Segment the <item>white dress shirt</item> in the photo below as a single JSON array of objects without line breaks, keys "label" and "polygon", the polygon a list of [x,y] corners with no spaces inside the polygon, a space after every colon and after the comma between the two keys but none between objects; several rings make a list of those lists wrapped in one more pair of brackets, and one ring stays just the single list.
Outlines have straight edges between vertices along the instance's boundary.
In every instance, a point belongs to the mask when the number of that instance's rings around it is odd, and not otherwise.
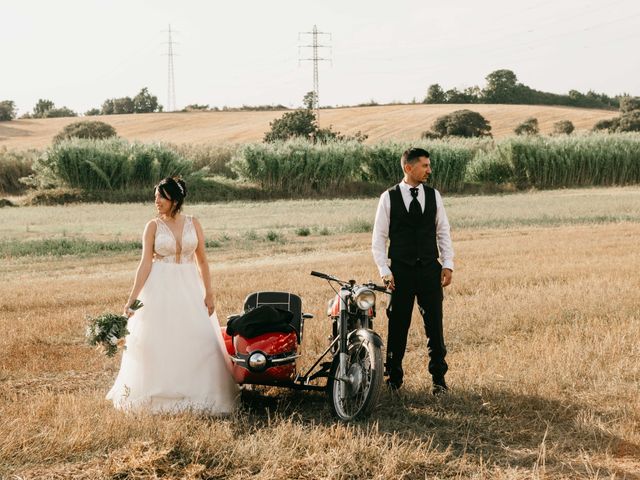
[{"label": "white dress shirt", "polygon": [[[381,276],[390,275],[391,271],[388,264],[387,245],[389,235],[390,215],[390,201],[389,192],[385,191],[380,197],[374,224],[372,238],[372,251],[375,263],[378,267]],[[439,192],[435,189],[436,211],[436,237],[440,262],[443,268],[453,269],[453,259],[454,255],[450,233],[450,227],[441,196]],[[412,198],[410,190],[411,186],[403,180],[399,185],[405,206],[408,212]],[[423,213],[425,208],[425,191],[423,185],[418,185],[418,199]]]}]

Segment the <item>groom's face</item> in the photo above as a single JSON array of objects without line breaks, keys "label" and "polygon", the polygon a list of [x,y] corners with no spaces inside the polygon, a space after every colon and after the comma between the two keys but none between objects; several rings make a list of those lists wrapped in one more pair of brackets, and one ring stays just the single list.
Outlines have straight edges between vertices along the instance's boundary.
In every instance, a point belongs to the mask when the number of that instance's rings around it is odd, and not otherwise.
[{"label": "groom's face", "polygon": [[412,164],[408,163],[406,166],[406,172],[410,179],[418,183],[425,183],[428,179],[431,172],[430,159],[427,157],[421,156]]}]

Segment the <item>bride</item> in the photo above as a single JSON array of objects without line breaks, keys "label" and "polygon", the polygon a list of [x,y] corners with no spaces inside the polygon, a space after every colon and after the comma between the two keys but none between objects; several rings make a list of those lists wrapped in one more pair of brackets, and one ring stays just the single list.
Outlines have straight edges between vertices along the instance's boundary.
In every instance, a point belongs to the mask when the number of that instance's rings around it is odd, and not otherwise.
[{"label": "bride", "polygon": [[[148,222],[144,230],[142,256],[137,270],[133,287],[124,308],[126,316],[130,316],[126,344],[119,373],[107,397],[119,409],[131,411],[172,412],[192,410],[215,414],[227,414],[233,411],[237,403],[238,389],[230,373],[227,356],[216,315],[202,227],[197,219],[180,213],[187,191],[183,179],[167,177],[155,187],[155,204],[158,214],[157,218]],[[145,305],[134,313],[129,307],[137,298]]]}]

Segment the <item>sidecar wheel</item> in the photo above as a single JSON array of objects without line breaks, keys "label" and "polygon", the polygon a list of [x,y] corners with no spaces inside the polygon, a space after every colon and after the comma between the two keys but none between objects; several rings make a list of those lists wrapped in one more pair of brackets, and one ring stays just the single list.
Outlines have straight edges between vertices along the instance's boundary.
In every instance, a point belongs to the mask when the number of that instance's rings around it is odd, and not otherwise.
[{"label": "sidecar wheel", "polygon": [[[352,335],[348,347],[347,380],[343,381],[336,378],[339,365],[339,355],[334,357],[329,378],[327,385],[328,401],[330,409],[333,415],[343,421],[349,421],[368,415],[377,403],[382,384],[383,366],[381,348],[369,337],[357,333]],[[340,388],[340,383],[344,383],[344,388]]]}]

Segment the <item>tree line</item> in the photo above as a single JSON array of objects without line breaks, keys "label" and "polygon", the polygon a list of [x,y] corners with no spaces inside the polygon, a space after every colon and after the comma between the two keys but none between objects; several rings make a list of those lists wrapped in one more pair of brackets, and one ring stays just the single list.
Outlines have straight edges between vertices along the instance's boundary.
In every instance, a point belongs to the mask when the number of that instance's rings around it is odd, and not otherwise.
[{"label": "tree line", "polygon": [[[147,87],[143,87],[138,94],[133,97],[128,96],[117,98],[113,98],[105,100],[100,108],[93,108],[85,112],[85,116],[110,115],[119,114],[163,112],[163,106],[159,104],[157,96],[151,94]],[[27,112],[19,118],[41,118],[74,117],[78,116],[78,113],[66,107],[56,107],[53,101],[46,99],[39,99],[31,112]],[[0,121],[9,121],[15,119],[17,115],[17,109],[14,101],[8,100],[0,101]]]},{"label": "tree line", "polygon": [[486,83],[484,89],[476,86],[466,88],[461,91],[454,88],[445,91],[438,83],[429,86],[423,103],[430,104],[518,104],[541,105],[557,105],[590,108],[619,109],[620,105],[620,99],[629,95],[625,94],[611,97],[603,93],[597,93],[590,91],[584,94],[576,90],[571,90],[565,95],[539,91],[519,82],[515,73],[507,69],[501,69],[493,72],[485,77]]}]

